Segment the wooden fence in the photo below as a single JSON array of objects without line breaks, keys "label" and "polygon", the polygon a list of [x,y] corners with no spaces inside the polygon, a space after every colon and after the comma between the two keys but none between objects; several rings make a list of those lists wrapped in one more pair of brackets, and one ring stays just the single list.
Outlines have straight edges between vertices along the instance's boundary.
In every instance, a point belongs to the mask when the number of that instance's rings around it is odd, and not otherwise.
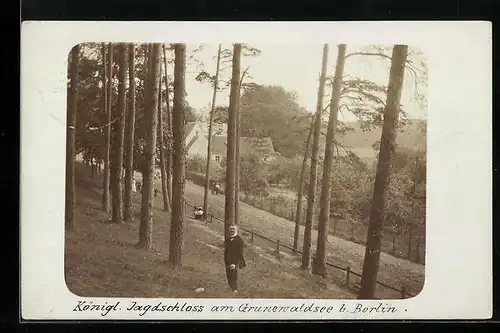
[{"label": "wooden fence", "polygon": [[[271,243],[275,249],[276,254],[279,254],[282,248],[289,250],[294,254],[302,254],[302,251],[293,249],[293,246],[283,243],[279,239],[275,240],[269,238],[258,233],[253,229],[249,230],[240,226],[239,229],[247,233],[250,237],[250,242],[253,243],[255,238],[259,238],[267,241]],[[350,289],[358,291],[360,287],[358,283],[352,284],[351,276],[355,276],[361,278],[361,274],[353,270],[348,266],[343,267],[326,261],[326,266],[345,272],[345,286]],[[376,283],[390,290],[398,292],[401,296],[401,299],[413,297],[416,295],[407,291],[406,286],[395,287],[379,281]],[[213,223],[214,220],[218,222],[224,223],[224,220],[212,214],[207,213],[207,223]],[[186,201],[185,202],[186,206],[194,207],[196,206]],[[314,254],[310,257],[314,262]]]}]

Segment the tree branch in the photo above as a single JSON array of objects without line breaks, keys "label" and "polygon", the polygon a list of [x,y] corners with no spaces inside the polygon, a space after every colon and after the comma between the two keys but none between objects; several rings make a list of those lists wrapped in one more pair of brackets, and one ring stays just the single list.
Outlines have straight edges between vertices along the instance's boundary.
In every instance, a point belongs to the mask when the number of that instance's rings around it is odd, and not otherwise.
[{"label": "tree branch", "polygon": [[[355,156],[355,153],[354,153],[342,144],[336,140],[334,138],[333,142],[334,148],[335,148],[337,152],[337,156],[339,156],[339,147],[343,149],[346,154],[346,156],[354,162],[356,162],[355,161],[352,156],[353,153]],[[325,134],[322,130],[320,133],[326,137],[326,132]]]},{"label": "tree branch", "polygon": [[[347,55],[346,55],[345,59],[346,59],[351,56],[376,56],[390,60],[392,60],[392,57],[385,54],[381,52],[355,52]],[[405,63],[410,65],[412,64],[411,60],[409,60],[407,59]]]},{"label": "tree branch", "polygon": [[418,101],[419,94],[418,89],[418,81],[417,77],[418,77],[415,69],[411,66],[406,66],[405,69],[407,69],[412,75],[414,80],[415,88],[415,97]]},{"label": "tree branch", "polygon": [[349,57],[358,55],[361,56],[378,56],[387,59],[392,60],[392,57],[386,55],[382,53],[372,52],[356,52],[346,55],[345,59],[349,58]]}]

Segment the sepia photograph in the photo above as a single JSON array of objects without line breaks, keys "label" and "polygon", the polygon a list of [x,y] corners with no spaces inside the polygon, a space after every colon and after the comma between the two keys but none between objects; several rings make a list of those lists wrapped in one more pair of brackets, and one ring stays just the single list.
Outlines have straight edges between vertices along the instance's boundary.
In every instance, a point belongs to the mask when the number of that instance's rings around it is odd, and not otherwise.
[{"label": "sepia photograph", "polygon": [[65,280],[70,292],[83,297],[208,298],[401,299],[417,296],[424,286],[426,235],[426,199],[427,57],[417,45],[282,44],[212,44],[89,42],[76,45],[68,55],[65,236]]}]

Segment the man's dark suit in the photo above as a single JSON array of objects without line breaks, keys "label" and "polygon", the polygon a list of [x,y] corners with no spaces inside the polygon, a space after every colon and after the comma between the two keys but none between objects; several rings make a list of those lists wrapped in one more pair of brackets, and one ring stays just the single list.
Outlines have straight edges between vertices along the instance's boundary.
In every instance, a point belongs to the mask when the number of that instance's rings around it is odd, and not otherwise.
[{"label": "man's dark suit", "polygon": [[[244,243],[242,239],[238,234],[232,238],[229,238],[225,243],[224,260],[226,268],[226,273],[229,285],[233,291],[237,289],[237,270],[240,266],[240,263],[244,263],[243,252]],[[235,269],[230,269],[230,265],[235,264]]]}]

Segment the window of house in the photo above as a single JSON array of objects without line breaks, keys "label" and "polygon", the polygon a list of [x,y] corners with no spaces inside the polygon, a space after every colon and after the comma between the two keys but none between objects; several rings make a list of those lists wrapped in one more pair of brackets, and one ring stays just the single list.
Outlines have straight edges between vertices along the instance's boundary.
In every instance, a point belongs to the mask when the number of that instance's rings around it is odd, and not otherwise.
[{"label": "window of house", "polygon": [[215,154],[214,159],[216,162],[220,162],[221,156],[217,155],[216,156]]}]

